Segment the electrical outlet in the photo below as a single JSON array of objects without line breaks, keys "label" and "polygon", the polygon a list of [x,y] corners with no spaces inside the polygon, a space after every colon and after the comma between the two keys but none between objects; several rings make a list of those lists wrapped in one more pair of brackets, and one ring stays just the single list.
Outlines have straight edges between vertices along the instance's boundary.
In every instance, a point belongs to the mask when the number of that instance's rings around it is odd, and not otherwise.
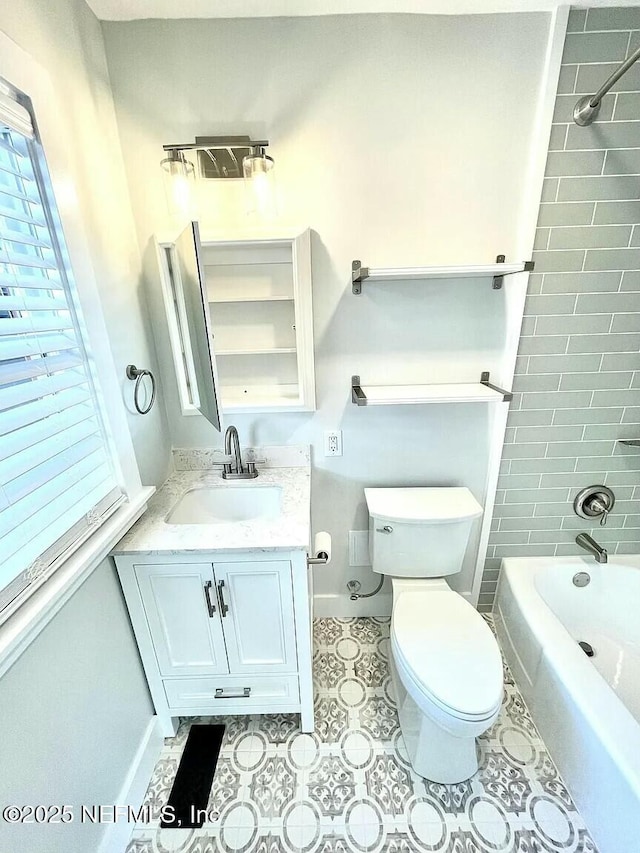
[{"label": "electrical outlet", "polygon": [[367,566],[371,565],[369,549],[369,530],[359,531],[351,531],[349,533],[349,566]]},{"label": "electrical outlet", "polygon": [[328,430],[324,432],[324,454],[326,457],[331,456],[342,456],[342,430]]}]

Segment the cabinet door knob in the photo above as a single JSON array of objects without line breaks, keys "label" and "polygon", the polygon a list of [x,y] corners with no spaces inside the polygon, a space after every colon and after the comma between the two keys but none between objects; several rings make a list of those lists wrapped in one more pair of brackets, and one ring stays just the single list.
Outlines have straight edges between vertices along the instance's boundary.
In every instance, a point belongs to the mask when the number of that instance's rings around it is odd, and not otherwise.
[{"label": "cabinet door knob", "polygon": [[204,589],[205,599],[208,611],[209,617],[213,617],[215,613],[215,607],[211,600],[210,593],[212,585],[212,581],[207,581],[204,585]]},{"label": "cabinet door knob", "polygon": [[224,599],[224,595],[223,591],[225,584],[223,580],[219,580],[218,583],[218,594],[221,616],[224,617],[227,615],[229,608]]}]

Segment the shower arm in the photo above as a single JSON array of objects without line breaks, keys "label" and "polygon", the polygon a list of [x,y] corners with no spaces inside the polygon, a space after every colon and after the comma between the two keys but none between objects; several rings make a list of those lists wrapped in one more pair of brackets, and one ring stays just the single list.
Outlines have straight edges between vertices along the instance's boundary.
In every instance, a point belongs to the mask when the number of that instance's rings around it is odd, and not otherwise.
[{"label": "shower arm", "polygon": [[640,57],[640,48],[633,52],[609,77],[593,96],[588,95],[579,100],[574,109],[573,117],[575,122],[581,126],[586,126],[592,123],[599,111],[602,99],[610,90],[613,86]]}]

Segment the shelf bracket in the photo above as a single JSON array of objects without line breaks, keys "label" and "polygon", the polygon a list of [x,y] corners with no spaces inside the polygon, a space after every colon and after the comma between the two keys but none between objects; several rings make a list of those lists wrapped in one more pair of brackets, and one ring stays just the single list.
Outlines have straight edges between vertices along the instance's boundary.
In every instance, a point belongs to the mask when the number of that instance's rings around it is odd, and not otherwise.
[{"label": "shelf bracket", "polygon": [[[493,282],[492,289],[497,290],[502,289],[504,280],[504,275],[508,273],[493,276]],[[524,272],[532,272],[536,264],[533,261],[526,261],[524,264]],[[505,263],[506,258],[504,254],[499,254],[496,258],[496,263],[498,264]]]},{"label": "shelf bracket", "polygon": [[618,443],[626,446],[635,447],[640,447],[640,440],[636,439],[618,439]]},{"label": "shelf bracket", "polygon": [[490,374],[487,370],[486,372],[482,371],[479,383],[503,395],[503,399],[506,403],[513,399],[513,393],[505,390],[489,382]]},{"label": "shelf bracket", "polygon": [[356,295],[360,295],[362,291],[361,282],[369,276],[369,268],[365,267],[362,267],[360,260],[354,260],[352,263],[352,293]]},{"label": "shelf bracket", "polygon": [[365,394],[360,385],[360,375],[352,375],[351,379],[352,403],[353,403],[359,406],[363,406],[367,405],[367,399]]},{"label": "shelf bracket", "polygon": [[[502,289],[504,279],[504,275],[497,275],[493,277],[493,284],[492,286],[494,290]],[[505,259],[506,259],[504,254],[499,254],[496,258],[496,264],[505,263]]]}]

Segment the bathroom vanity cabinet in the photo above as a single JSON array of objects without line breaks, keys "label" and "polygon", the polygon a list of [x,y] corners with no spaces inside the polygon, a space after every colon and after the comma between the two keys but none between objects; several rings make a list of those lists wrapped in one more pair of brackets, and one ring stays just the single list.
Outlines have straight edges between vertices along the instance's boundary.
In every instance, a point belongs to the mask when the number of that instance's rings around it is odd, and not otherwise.
[{"label": "bathroom vanity cabinet", "polygon": [[[112,551],[156,712],[166,737],[175,733],[179,716],[211,716],[231,714],[300,713],[302,731],[313,731],[312,648],[312,575],[308,560],[310,533],[310,474],[308,449],[290,454],[301,461],[288,467],[261,467],[257,480],[225,481],[220,476],[221,468],[176,471],[150,500],[146,512]],[[241,520],[207,517],[207,500],[217,500],[222,507],[232,495],[237,505],[248,507],[267,494],[278,504],[259,512],[249,510]]]},{"label": "bathroom vanity cabinet", "polygon": [[313,730],[310,664],[309,615],[306,554],[300,551],[271,553],[253,552],[169,555],[148,557],[116,556],[116,563],[155,707],[167,737],[175,732],[174,718],[181,716],[285,712],[301,712],[303,730]]},{"label": "bathroom vanity cabinet", "polygon": [[[200,275],[203,307],[208,316],[206,321],[212,340],[204,358],[211,358],[219,404],[224,412],[315,411],[315,396],[310,239],[309,230],[262,234],[200,234],[199,229],[192,227],[189,237],[196,262],[188,266]],[[197,351],[204,343],[200,332],[196,341],[189,333],[188,312],[183,309],[183,288],[184,232],[173,240],[158,240],[158,252],[165,305],[183,414],[190,414],[198,409],[191,390],[197,385],[192,376],[197,365]]]}]

